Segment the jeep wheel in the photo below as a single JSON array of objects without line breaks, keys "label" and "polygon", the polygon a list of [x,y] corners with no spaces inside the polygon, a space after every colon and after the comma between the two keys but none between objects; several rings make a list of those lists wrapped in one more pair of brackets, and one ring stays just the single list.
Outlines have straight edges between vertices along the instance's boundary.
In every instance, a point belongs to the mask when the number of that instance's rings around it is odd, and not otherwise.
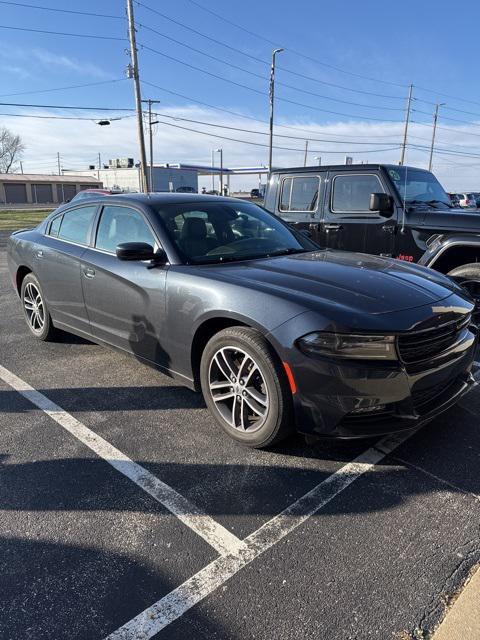
[{"label": "jeep wheel", "polygon": [[455,268],[447,274],[451,277],[460,285],[468,291],[468,292],[475,301],[480,312],[480,263],[469,263]]}]

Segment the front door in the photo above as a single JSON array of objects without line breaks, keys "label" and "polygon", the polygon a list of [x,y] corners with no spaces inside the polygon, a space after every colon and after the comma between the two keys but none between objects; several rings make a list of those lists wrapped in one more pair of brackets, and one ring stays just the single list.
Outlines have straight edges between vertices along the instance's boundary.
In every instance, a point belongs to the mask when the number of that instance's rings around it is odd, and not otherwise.
[{"label": "front door", "polygon": [[151,227],[141,212],[128,206],[104,205],[100,214],[94,245],[83,253],[81,269],[85,303],[93,335],[102,340],[162,366],[168,367],[169,359],[162,346],[162,329],[165,317],[165,291],[167,267],[154,265],[149,261],[120,261],[115,254],[117,245],[126,242],[145,242],[158,249],[159,243]]},{"label": "front door", "polygon": [[358,172],[348,171],[337,171],[329,172],[325,204],[325,212],[323,220],[320,224],[319,242],[324,246],[335,249],[391,256],[393,254],[396,228],[396,222],[394,218],[388,218],[369,209],[371,194],[388,192],[379,173],[369,172],[362,172],[360,166]]}]

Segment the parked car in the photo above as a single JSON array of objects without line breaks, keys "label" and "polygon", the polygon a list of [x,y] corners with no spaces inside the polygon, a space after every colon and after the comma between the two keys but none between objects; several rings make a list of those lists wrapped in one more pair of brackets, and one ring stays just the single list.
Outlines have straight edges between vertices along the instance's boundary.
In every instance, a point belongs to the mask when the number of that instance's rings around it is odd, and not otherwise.
[{"label": "parked car", "polygon": [[453,280],[422,267],[380,257],[320,249],[312,240],[253,203],[227,198],[184,194],[136,195],[101,197],[60,207],[34,229],[15,232],[8,241],[7,252],[11,280],[20,298],[27,326],[34,337],[47,341],[58,328],[127,351],[141,361],[154,366],[193,389],[202,391],[208,407],[219,426],[238,442],[257,447],[271,445],[296,428],[303,433],[335,437],[376,436],[419,426],[453,405],[474,384],[471,372],[477,337],[471,325],[472,301]]},{"label": "parked car", "polygon": [[475,208],[477,207],[476,202],[476,198],[474,194],[472,193],[460,193],[458,194],[457,194],[459,201],[459,206],[463,208]]},{"label": "parked car", "polygon": [[190,186],[181,186],[176,188],[176,192],[179,193],[197,193],[196,189]]},{"label": "parked car", "polygon": [[251,188],[250,197],[253,199],[258,199],[263,197],[260,191],[261,190],[257,188],[253,188],[252,190]]},{"label": "parked car", "polygon": [[476,206],[476,208],[480,208],[480,192],[472,192],[472,194],[475,200]]},{"label": "parked car", "polygon": [[320,246],[338,249],[377,254],[427,266],[458,279],[480,303],[480,242],[478,213],[454,208],[442,186],[431,172],[418,168],[394,165],[365,165],[306,167],[273,170],[263,206],[298,228],[307,231]]},{"label": "parked car", "polygon": [[97,188],[93,188],[91,189],[85,189],[78,192],[69,202],[75,202],[91,198],[95,198],[99,196],[105,196],[109,195],[118,194],[122,192],[118,190],[113,190]]},{"label": "parked car", "polygon": [[458,195],[459,194],[449,192],[448,194],[447,194],[450,200],[450,204],[454,207],[457,208],[461,205],[459,205],[460,199]]}]

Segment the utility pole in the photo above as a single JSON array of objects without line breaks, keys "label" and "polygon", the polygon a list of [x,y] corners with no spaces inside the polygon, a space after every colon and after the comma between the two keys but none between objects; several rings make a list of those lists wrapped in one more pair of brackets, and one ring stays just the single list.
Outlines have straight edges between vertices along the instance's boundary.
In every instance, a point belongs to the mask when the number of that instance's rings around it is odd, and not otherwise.
[{"label": "utility pole", "polygon": [[408,97],[407,104],[405,124],[404,131],[404,136],[402,146],[401,156],[400,160],[399,165],[403,165],[404,163],[406,150],[408,130],[409,123],[410,117],[412,96],[413,88],[413,84],[410,84]]},{"label": "utility pole", "polygon": [[24,162],[20,161],[20,165],[21,173],[22,174],[24,173],[23,168],[23,163]]},{"label": "utility pole", "polygon": [[134,84],[137,121],[138,136],[140,155],[140,186],[142,192],[146,192],[147,188],[146,171],[146,156],[143,123],[142,103],[141,96],[136,39],[136,32],[134,19],[133,0],[127,0],[128,29],[130,45],[130,54]]},{"label": "utility pole", "polygon": [[216,190],[215,189],[215,176],[213,170],[215,160],[214,159],[214,154],[215,152],[212,148],[211,154],[211,158],[212,176],[212,191]]},{"label": "utility pole", "polygon": [[57,161],[58,171],[58,175],[61,175],[60,155],[60,154],[61,153],[57,152]]},{"label": "utility pole", "polygon": [[149,134],[149,153],[150,157],[149,170],[148,191],[152,192],[154,187],[153,174],[153,130],[152,128],[154,124],[158,124],[158,121],[152,121],[152,104],[157,104],[161,102],[158,100],[152,100],[150,99],[141,101],[148,104],[148,112]]},{"label": "utility pole", "polygon": [[305,143],[304,161],[304,165],[302,166],[306,166],[307,164],[308,145],[308,140],[306,140]]},{"label": "utility pole", "polygon": [[98,164],[97,179],[100,180],[100,176],[101,162],[101,155],[99,151],[98,156]]},{"label": "utility pole", "polygon": [[436,132],[438,116],[439,107],[444,105],[447,103],[437,103],[435,106],[435,110],[433,120],[433,127],[431,147],[430,152],[429,165],[428,170],[430,171],[432,170],[433,160],[434,145],[435,141]]},{"label": "utility pole", "polygon": [[272,169],[273,136],[274,112],[274,100],[275,78],[275,68],[276,54],[285,50],[281,48],[273,49],[272,55],[272,59],[269,90],[270,108],[269,135],[269,174],[271,173]]}]

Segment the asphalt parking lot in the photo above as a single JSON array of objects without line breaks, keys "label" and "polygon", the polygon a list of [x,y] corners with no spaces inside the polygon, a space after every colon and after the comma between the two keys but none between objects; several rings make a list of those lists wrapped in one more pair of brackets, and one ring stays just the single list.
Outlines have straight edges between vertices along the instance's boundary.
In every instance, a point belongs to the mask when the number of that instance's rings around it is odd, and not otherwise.
[{"label": "asphalt parking lot", "polygon": [[218,639],[249,640],[292,639],[343,640],[428,638],[472,568],[480,561],[480,386],[473,390],[458,406],[408,438],[345,445],[307,444],[299,436],[268,452],[245,449],[227,439],[215,426],[199,396],[121,353],[64,334],[57,342],[39,343],[30,337],[7,276],[4,233],[0,240],[0,564],[0,637],[7,640],[34,639]]}]

